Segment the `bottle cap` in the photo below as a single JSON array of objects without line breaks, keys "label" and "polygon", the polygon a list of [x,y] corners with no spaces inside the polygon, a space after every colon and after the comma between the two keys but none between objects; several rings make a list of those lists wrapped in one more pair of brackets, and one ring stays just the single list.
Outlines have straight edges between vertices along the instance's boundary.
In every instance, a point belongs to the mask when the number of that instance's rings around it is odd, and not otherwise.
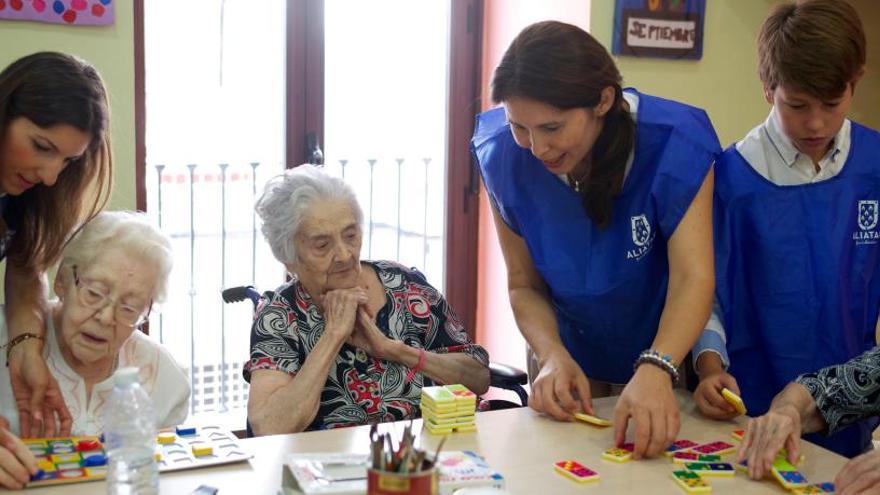
[{"label": "bottle cap", "polygon": [[124,367],[126,368],[121,368],[116,371],[113,376],[114,384],[117,385],[127,385],[139,382],[139,371],[137,367]]}]

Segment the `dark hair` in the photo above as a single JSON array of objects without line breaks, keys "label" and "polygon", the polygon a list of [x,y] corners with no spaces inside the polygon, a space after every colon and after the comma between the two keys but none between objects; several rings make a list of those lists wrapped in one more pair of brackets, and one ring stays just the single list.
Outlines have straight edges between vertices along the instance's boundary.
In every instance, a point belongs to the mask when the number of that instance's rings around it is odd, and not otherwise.
[{"label": "dark hair", "polygon": [[98,213],[107,203],[112,185],[112,156],[109,134],[109,102],[103,81],[93,65],[71,55],[52,52],[39,52],[21,58],[0,72],[0,139],[5,139],[7,127],[13,119],[24,117],[43,129],[60,124],[67,124],[89,134],[92,138],[84,154],[63,169],[52,187],[39,184],[26,191],[17,200],[22,210],[22,217],[10,251],[10,260],[16,264],[45,269],[57,259],[66,241],[77,227]]},{"label": "dark hair", "polygon": [[602,130],[590,152],[591,165],[587,185],[581,190],[583,205],[587,215],[601,227],[605,227],[610,223],[614,198],[621,190],[627,161],[635,142],[635,124],[625,104],[621,86],[622,78],[613,60],[605,48],[587,32],[575,26],[555,21],[544,21],[527,26],[512,42],[495,71],[491,85],[491,97],[496,104],[517,97],[532,99],[563,110],[575,108],[593,108],[600,102],[602,90],[608,87],[614,88],[614,102],[604,117]]},{"label": "dark hair", "polygon": [[781,85],[806,92],[821,99],[833,99],[839,97],[864,68],[866,57],[866,39],[860,19],[853,7],[843,0],[805,0],[777,5],[764,22],[758,37],[759,75],[763,83],[772,90]]}]

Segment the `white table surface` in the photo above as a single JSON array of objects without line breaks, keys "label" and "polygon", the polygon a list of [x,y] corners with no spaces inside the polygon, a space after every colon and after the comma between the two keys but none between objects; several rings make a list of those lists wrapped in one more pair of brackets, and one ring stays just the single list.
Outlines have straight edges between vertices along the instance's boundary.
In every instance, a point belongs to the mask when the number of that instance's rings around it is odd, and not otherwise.
[{"label": "white table surface", "polygon": [[[515,494],[565,494],[569,493],[620,494],[681,494],[685,493],[669,478],[674,466],[666,457],[618,464],[600,459],[601,453],[613,445],[613,428],[600,429],[581,423],[558,422],[525,408],[477,413],[478,432],[449,435],[443,450],[473,450],[484,456],[489,464],[506,478],[508,492]],[[219,487],[219,494],[275,495],[281,486],[281,467],[286,453],[327,452],[368,453],[368,426],[240,440],[240,445],[255,455],[249,462],[161,474],[161,494],[189,494],[201,484]],[[720,440],[734,443],[729,432],[744,426],[745,418],[727,422],[710,421],[700,415],[688,394],[679,392],[682,426],[678,438],[685,438],[701,443]],[[811,482],[831,481],[847,459],[808,442],[802,442],[806,460],[799,468]],[[788,494],[773,480],[754,482],[738,472],[733,478],[714,478],[709,481],[715,494]],[[554,473],[553,462],[574,459],[601,474],[598,482],[580,485]],[[106,493],[105,481],[26,489],[25,495],[73,495]],[[609,418],[617,397],[593,400],[598,415]],[[421,445],[434,447],[441,438],[422,433]],[[385,431],[395,429],[398,438],[405,422],[382,425]],[[420,420],[415,424],[420,431]]]}]

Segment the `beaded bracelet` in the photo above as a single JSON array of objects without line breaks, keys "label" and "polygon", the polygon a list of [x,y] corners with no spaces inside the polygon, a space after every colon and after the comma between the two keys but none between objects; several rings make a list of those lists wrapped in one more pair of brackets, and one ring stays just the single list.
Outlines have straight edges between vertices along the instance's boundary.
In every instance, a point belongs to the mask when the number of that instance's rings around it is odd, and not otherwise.
[{"label": "beaded bracelet", "polygon": [[15,337],[5,344],[0,347],[0,349],[6,348],[6,365],[8,366],[9,362],[9,358],[12,350],[15,346],[27,340],[36,339],[43,340],[42,336],[32,333],[24,333]]},{"label": "beaded bracelet", "polygon": [[408,372],[405,378],[405,383],[410,383],[414,378],[417,373],[421,371],[425,364],[426,360],[426,353],[423,349],[419,349],[419,356],[417,364]]},{"label": "beaded bracelet", "polygon": [[656,366],[667,372],[671,376],[673,384],[679,380],[679,372],[670,355],[661,353],[652,349],[647,349],[649,350],[642,351],[636,361],[635,361],[633,369],[636,370],[641,364],[648,363]]}]

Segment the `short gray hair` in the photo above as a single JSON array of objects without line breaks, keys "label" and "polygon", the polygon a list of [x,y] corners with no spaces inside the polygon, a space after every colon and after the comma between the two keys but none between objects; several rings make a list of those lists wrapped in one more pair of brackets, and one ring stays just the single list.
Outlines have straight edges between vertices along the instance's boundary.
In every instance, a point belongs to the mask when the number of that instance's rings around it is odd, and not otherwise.
[{"label": "short gray hair", "polygon": [[255,205],[256,213],[263,219],[262,231],[274,255],[281,262],[287,264],[296,262],[295,239],[307,210],[317,201],[343,201],[348,203],[354,213],[357,224],[362,226],[363,214],[353,189],[341,179],[329,175],[313,164],[303,164],[274,177],[267,182],[263,193]]},{"label": "short gray hair", "polygon": [[169,276],[173,265],[173,258],[170,239],[149,221],[146,215],[140,212],[124,211],[104,211],[97,215],[83,226],[67,244],[63,250],[58,272],[58,276],[69,277],[72,265],[82,269],[88,267],[105,252],[114,248],[120,249],[130,256],[155,264],[157,271],[156,281],[151,297],[156,303],[164,301],[167,294]]}]

